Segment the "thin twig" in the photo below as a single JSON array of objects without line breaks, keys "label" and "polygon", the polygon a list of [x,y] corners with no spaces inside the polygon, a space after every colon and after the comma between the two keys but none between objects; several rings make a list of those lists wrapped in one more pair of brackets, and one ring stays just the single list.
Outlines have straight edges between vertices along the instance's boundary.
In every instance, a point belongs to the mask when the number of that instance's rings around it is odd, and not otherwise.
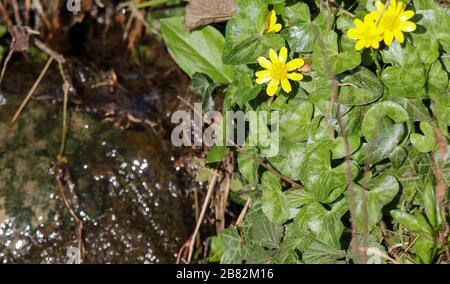
[{"label": "thin twig", "polygon": [[66,62],[64,56],[57,52],[52,49],[45,44],[41,41],[39,39],[35,39],[34,42],[37,47],[50,56],[54,58],[57,62],[61,64],[65,64]]},{"label": "thin twig", "polygon": [[0,77],[0,86],[2,82],[6,71],[7,66],[14,52],[14,50],[12,49],[10,49],[6,58],[3,65]]},{"label": "thin twig", "polygon": [[412,242],[408,244],[408,247],[404,250],[400,256],[400,259],[403,259],[403,256],[411,249],[414,244],[418,239],[420,236],[419,234]]},{"label": "thin twig", "polygon": [[211,179],[209,183],[207,194],[203,204],[201,212],[197,222],[196,227],[192,236],[191,237],[189,247],[189,252],[187,260],[187,264],[191,262],[195,244],[197,235],[199,231],[207,210],[212,197],[213,191],[214,190],[218,175],[216,171],[213,172],[213,176]]},{"label": "thin twig", "polygon": [[19,11],[19,7],[17,1],[15,0],[10,1],[12,2],[13,10],[16,23],[18,26],[22,26],[22,22]]},{"label": "thin twig", "polygon": [[9,125],[13,125],[31,98],[34,92],[48,70],[50,66],[53,61],[53,57],[50,57],[47,62],[45,66],[41,72],[38,78],[35,82],[19,108],[12,119]]},{"label": "thin twig", "polygon": [[[85,254],[85,248],[83,238],[83,230],[84,226],[83,222],[78,216],[73,209],[64,191],[64,185],[58,175],[55,176],[56,184],[56,188],[63,201],[64,204],[70,214],[74,219],[77,224],[77,230],[78,249],[80,253],[81,259],[83,259]],[[61,157],[62,158],[57,161],[56,169],[61,171],[65,171],[65,169],[61,168],[61,164],[63,164],[67,162]]]},{"label": "thin twig", "polygon": [[60,150],[59,155],[60,158],[64,156],[65,144],[66,144],[67,128],[67,116],[68,100],[68,96],[70,87],[70,83],[67,80],[64,74],[63,67],[61,63],[59,63],[59,67],[61,75],[64,81],[63,86],[64,99],[63,108],[63,122],[62,133]]},{"label": "thin twig", "polygon": [[239,216],[236,222],[236,226],[238,226],[242,225],[242,224],[250,206],[251,206],[252,202],[251,198],[249,198],[246,203]]}]

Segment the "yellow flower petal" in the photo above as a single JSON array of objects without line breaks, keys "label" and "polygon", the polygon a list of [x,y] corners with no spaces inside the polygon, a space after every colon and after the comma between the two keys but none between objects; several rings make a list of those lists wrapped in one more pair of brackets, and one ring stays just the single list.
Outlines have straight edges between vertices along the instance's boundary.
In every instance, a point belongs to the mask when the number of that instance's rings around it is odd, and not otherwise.
[{"label": "yellow flower petal", "polygon": [[269,96],[274,96],[278,90],[278,87],[280,82],[277,80],[271,80],[271,81],[268,86],[266,92]]},{"label": "yellow flower petal", "polygon": [[410,10],[406,11],[402,12],[400,18],[402,21],[406,21],[410,19],[415,15],[414,11]]},{"label": "yellow flower petal", "polygon": [[415,23],[408,21],[404,22],[403,21],[400,25],[400,29],[405,32],[411,32],[416,30],[416,28],[417,28]]},{"label": "yellow flower petal", "polygon": [[279,61],[284,64],[285,62],[286,64],[287,59],[288,51],[286,47],[284,47],[280,50],[279,57]]},{"label": "yellow flower petal", "polygon": [[376,21],[375,20],[374,15],[376,14],[370,13],[368,14],[366,14],[364,18],[364,23],[368,23]]},{"label": "yellow flower petal", "polygon": [[280,24],[275,24],[271,29],[271,31],[276,33],[280,31],[282,29],[282,25]]},{"label": "yellow flower petal", "polygon": [[379,46],[379,41],[376,41],[372,42],[372,43],[371,47],[375,49],[378,49],[380,45]]},{"label": "yellow flower petal", "polygon": [[395,12],[396,12],[396,15],[399,15],[404,11],[405,7],[405,6],[403,2],[398,2],[398,4],[397,4]]},{"label": "yellow flower petal", "polygon": [[270,13],[270,25],[271,27],[275,25],[277,21],[277,18],[276,13],[273,9]]},{"label": "yellow flower petal", "polygon": [[277,53],[274,51],[276,50],[270,49],[269,54],[270,61],[274,64],[277,63],[279,63],[279,59]]},{"label": "yellow flower petal", "polygon": [[352,39],[358,39],[359,37],[359,33],[358,29],[354,28],[352,28],[347,31],[347,36]]},{"label": "yellow flower petal", "polygon": [[302,80],[304,76],[300,73],[293,72],[293,73],[288,74],[287,78],[288,77],[291,80],[296,81],[298,81]]},{"label": "yellow flower petal", "polygon": [[297,69],[302,67],[305,63],[305,61],[301,58],[296,58],[298,59],[294,59],[287,63],[286,66],[288,72],[291,71],[293,71]]},{"label": "yellow flower petal", "polygon": [[267,59],[263,57],[259,57],[258,60],[258,64],[259,62],[260,66],[266,69],[271,69],[272,67],[272,63]]},{"label": "yellow flower petal", "polygon": [[394,36],[397,40],[399,43],[403,43],[404,41],[404,36],[402,31],[398,30],[394,32]]},{"label": "yellow flower petal", "polygon": [[363,28],[364,24],[360,19],[355,19],[354,22],[357,28]]},{"label": "yellow flower petal", "polygon": [[365,45],[365,41],[361,40],[357,41],[357,42],[355,46],[355,48],[358,52],[359,51],[363,49]]},{"label": "yellow flower petal", "polygon": [[390,3],[391,8],[392,7],[396,7],[397,5],[397,1],[395,0],[391,0]]},{"label": "yellow flower petal", "polygon": [[392,44],[393,40],[393,34],[389,31],[385,31],[384,40],[385,44],[389,46],[390,45]]},{"label": "yellow flower petal", "polygon": [[256,77],[261,78],[271,78],[271,74],[270,70],[261,70],[263,71],[259,71],[255,73]]},{"label": "yellow flower petal", "polygon": [[284,79],[282,80],[281,81],[282,88],[286,93],[290,93],[292,90],[291,84],[290,83],[288,79]]}]

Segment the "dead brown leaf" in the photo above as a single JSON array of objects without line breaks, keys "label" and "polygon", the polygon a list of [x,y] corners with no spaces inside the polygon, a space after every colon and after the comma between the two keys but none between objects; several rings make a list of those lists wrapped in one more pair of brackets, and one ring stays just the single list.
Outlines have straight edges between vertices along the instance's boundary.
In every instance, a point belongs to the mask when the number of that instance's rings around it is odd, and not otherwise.
[{"label": "dead brown leaf", "polygon": [[11,46],[10,47],[12,51],[16,52],[20,52],[27,51],[29,47],[29,42],[30,34],[28,29],[24,26],[18,26],[16,25],[9,28],[9,32],[12,38]]},{"label": "dead brown leaf", "polygon": [[238,10],[238,6],[234,0],[192,0],[186,7],[185,25],[187,29],[191,30],[211,23],[216,23],[226,21],[230,19]]}]

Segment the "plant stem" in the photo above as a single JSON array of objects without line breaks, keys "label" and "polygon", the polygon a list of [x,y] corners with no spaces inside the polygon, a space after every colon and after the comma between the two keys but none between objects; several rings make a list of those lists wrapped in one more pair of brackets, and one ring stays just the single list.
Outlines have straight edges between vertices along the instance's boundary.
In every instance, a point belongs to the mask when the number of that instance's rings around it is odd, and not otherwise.
[{"label": "plant stem", "polygon": [[371,54],[374,61],[376,65],[377,69],[377,75],[380,79],[382,70],[381,67],[380,62],[378,56],[378,55],[375,50],[376,49],[371,48]]}]

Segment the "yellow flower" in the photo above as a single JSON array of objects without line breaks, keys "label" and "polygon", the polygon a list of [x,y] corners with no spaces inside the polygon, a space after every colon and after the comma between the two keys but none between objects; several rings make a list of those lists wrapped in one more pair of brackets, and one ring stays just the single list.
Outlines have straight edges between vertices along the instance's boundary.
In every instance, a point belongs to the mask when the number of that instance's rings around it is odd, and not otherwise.
[{"label": "yellow flower", "polygon": [[265,22],[265,26],[264,33],[274,32],[275,33],[279,32],[282,28],[282,25],[278,23],[277,22],[277,18],[276,13],[273,9],[272,11],[270,11],[266,18]]},{"label": "yellow flower", "polygon": [[383,37],[383,31],[376,26],[377,16],[375,13],[370,13],[365,16],[363,22],[359,19],[355,19],[355,23],[356,27],[348,30],[347,34],[349,38],[358,40],[355,46],[355,50],[362,50],[363,48],[367,48],[371,47],[377,49],[379,48],[379,44]]},{"label": "yellow flower", "polygon": [[256,84],[263,84],[269,82],[266,92],[269,96],[274,96],[277,91],[281,82],[282,89],[287,93],[289,93],[293,90],[289,81],[289,80],[298,81],[302,80],[304,76],[300,73],[295,72],[291,72],[302,67],[305,63],[304,59],[298,58],[287,62],[287,58],[288,52],[286,47],[283,47],[280,51],[279,55],[277,55],[276,51],[270,48],[269,55],[269,59],[263,57],[259,57],[258,61],[261,66],[267,70],[260,71],[256,72]]},{"label": "yellow flower", "polygon": [[404,11],[406,7],[404,3],[396,0],[391,0],[388,7],[380,1],[376,2],[377,11],[374,12],[377,18],[377,24],[384,33],[384,41],[386,45],[390,45],[393,41],[393,38],[397,39],[399,43],[404,43],[404,37],[403,32],[411,32],[416,30],[416,24],[408,20],[412,18],[416,14],[411,10]]}]

